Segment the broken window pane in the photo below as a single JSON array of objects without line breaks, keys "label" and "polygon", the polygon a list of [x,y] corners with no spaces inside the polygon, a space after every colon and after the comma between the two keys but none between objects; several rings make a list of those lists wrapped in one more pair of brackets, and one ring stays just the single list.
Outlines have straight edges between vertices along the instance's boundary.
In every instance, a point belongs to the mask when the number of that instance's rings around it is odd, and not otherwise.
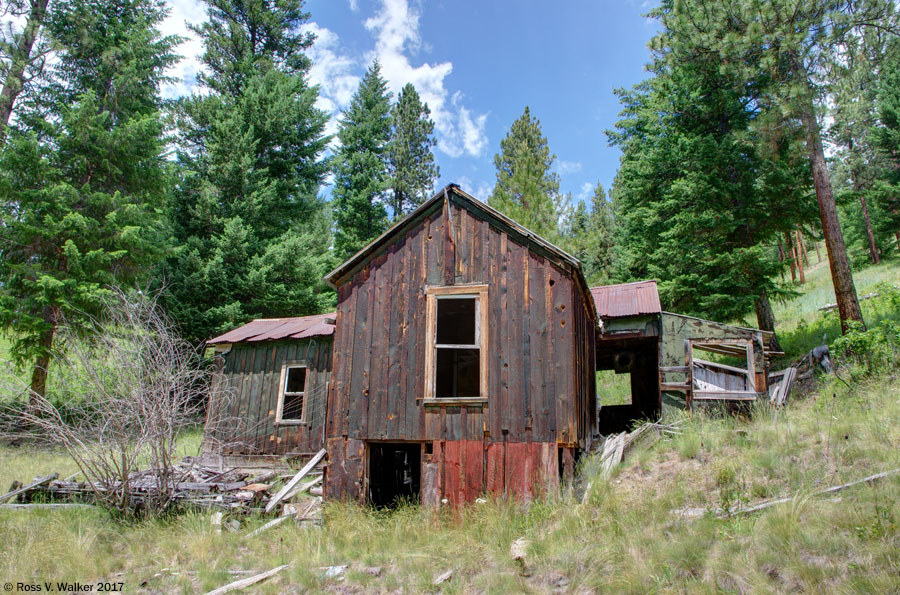
[{"label": "broken window pane", "polygon": [[301,393],[305,391],[306,373],[306,368],[300,367],[287,368],[286,393]]},{"label": "broken window pane", "polygon": [[291,367],[286,369],[286,376],[281,419],[284,420],[301,420],[303,417],[303,408],[307,369],[304,367]]},{"label": "broken window pane", "polygon": [[435,394],[436,398],[480,397],[480,351],[476,349],[437,348]]},{"label": "broken window pane", "polygon": [[284,396],[284,402],[282,414],[282,420],[301,420],[303,416],[302,415],[304,396],[303,394],[287,395]]},{"label": "broken window pane", "polygon": [[452,345],[476,345],[476,298],[471,298],[446,298],[437,300],[437,322],[436,343]]}]

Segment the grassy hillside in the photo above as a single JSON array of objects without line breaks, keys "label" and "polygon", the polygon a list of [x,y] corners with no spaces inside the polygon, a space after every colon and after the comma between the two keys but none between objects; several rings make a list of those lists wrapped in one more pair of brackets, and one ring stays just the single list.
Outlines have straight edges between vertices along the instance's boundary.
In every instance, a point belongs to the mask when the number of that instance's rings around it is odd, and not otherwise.
[{"label": "grassy hillside", "polygon": [[[239,532],[216,533],[205,513],[127,524],[118,523],[99,511],[0,511],[5,540],[0,545],[0,575],[6,580],[124,580],[127,591],[202,592],[235,580],[227,570],[263,570],[289,563],[289,570],[253,589],[258,592],[421,592],[643,592],[900,591],[900,476],[848,489],[831,498],[814,497],[813,491],[900,467],[900,368],[895,350],[893,362],[871,372],[845,367],[841,374],[852,386],[833,378],[820,379],[816,391],[778,411],[760,403],[746,418],[694,413],[682,426],[684,432],[635,449],[609,480],[600,479],[595,458],[582,461],[583,479],[592,486],[584,497],[577,489],[567,487],[559,497],[527,506],[497,501],[432,515],[412,506],[388,513],[337,504],[327,506],[325,528],[300,530],[288,523],[248,541],[241,536],[266,521],[251,518]],[[802,296],[778,310],[784,341],[797,346],[831,323],[815,309],[834,299],[823,286],[821,270],[815,269]],[[0,447],[0,486],[53,470],[65,475],[73,466],[60,454]],[[715,519],[712,511],[750,504],[778,496],[791,496],[788,502],[757,513]],[[861,272],[857,281],[861,295],[880,280],[900,280],[900,262]],[[520,536],[529,540],[524,568],[509,558],[509,545]],[[343,579],[323,579],[322,566],[350,565]],[[691,519],[676,511],[686,508],[706,509],[710,513]],[[453,577],[436,588],[431,581],[448,569]],[[878,316],[887,316],[872,303],[866,306]]]}]

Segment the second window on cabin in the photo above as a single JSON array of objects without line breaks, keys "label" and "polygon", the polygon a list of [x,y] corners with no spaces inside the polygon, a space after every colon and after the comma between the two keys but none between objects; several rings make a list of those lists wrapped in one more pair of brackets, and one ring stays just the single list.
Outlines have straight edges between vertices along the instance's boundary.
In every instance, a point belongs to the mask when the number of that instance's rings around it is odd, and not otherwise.
[{"label": "second window on cabin", "polygon": [[302,422],[304,418],[307,374],[307,369],[305,365],[284,365],[277,418],[277,422]]},{"label": "second window on cabin", "polygon": [[486,396],[484,384],[486,377],[485,330],[483,326],[482,310],[485,306],[486,289],[479,287],[471,288],[457,287],[433,288],[429,291],[429,300],[433,300],[429,309],[429,325],[432,330],[433,346],[429,355],[429,388],[426,397],[432,399],[461,399],[482,398]]}]

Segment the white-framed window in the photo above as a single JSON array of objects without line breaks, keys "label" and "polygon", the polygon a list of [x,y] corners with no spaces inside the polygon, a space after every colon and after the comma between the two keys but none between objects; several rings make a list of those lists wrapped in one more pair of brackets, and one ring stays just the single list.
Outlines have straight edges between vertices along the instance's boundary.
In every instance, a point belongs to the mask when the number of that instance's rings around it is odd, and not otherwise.
[{"label": "white-framed window", "polygon": [[487,322],[488,298],[488,285],[458,285],[426,288],[427,305],[426,316],[426,364],[425,401],[440,404],[482,402],[487,399],[488,363],[488,326]]},{"label": "white-framed window", "polygon": [[278,402],[276,410],[276,424],[300,424],[305,423],[307,383],[309,374],[306,362],[288,363],[282,365],[281,374],[279,384]]}]

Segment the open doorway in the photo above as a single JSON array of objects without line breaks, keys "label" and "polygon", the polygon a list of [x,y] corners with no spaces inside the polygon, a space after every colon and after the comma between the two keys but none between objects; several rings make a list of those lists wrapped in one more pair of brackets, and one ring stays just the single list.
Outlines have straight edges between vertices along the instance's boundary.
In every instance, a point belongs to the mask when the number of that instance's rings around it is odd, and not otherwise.
[{"label": "open doorway", "polygon": [[598,338],[596,356],[596,370],[602,373],[597,380],[598,402],[601,406],[598,415],[598,431],[604,435],[629,430],[634,420],[657,419],[661,408],[659,387],[658,354],[658,341],[656,337],[641,337],[613,338]]},{"label": "open doorway", "polygon": [[370,442],[369,447],[369,497],[372,504],[377,507],[395,507],[401,501],[417,501],[419,497],[421,470],[421,445],[417,443],[384,443]]}]

